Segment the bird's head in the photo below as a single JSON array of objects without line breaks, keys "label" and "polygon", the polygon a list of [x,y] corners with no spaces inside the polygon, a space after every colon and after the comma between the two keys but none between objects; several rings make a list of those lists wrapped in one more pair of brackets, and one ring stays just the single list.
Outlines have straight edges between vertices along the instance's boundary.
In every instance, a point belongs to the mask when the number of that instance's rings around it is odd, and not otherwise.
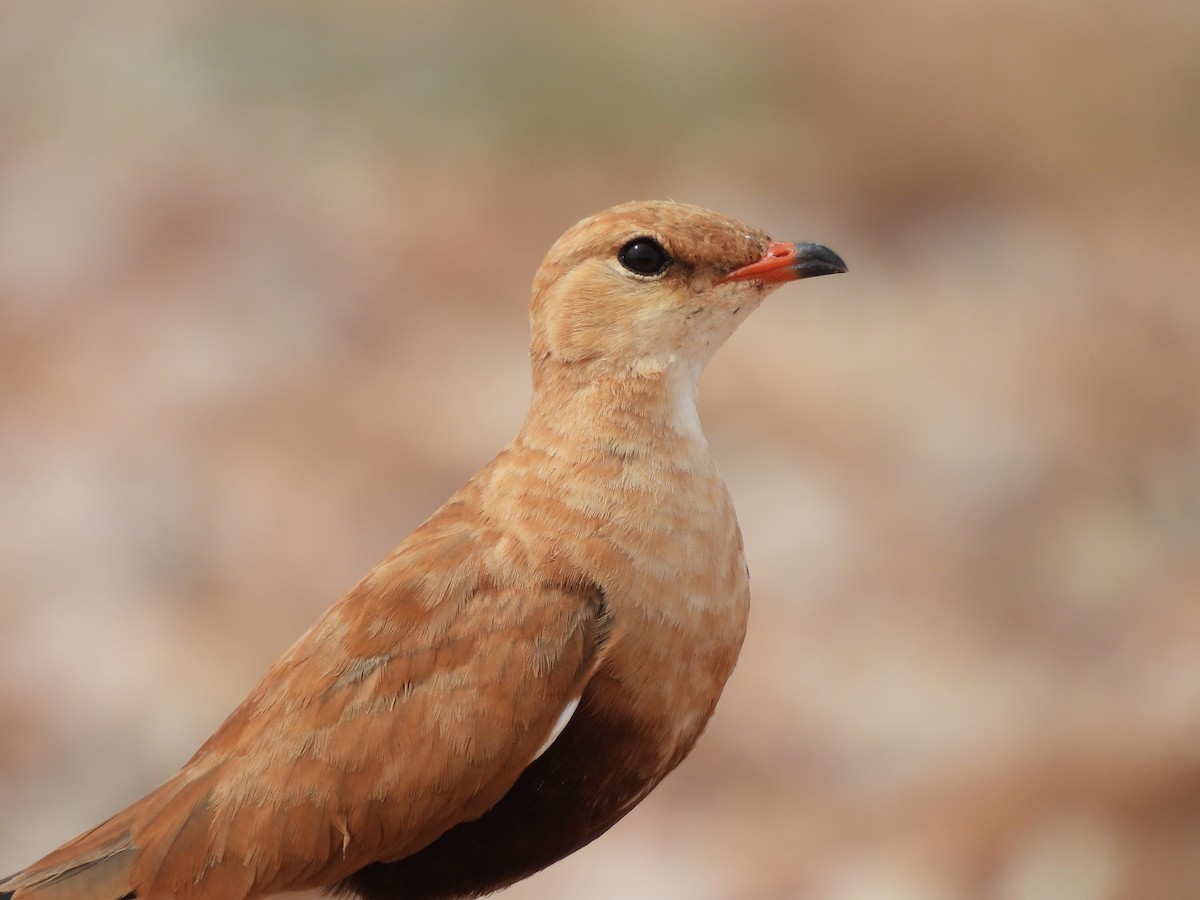
[{"label": "bird's head", "polygon": [[766,234],[733,219],[696,206],[672,202],[636,202],[620,205],[581,221],[565,233],[551,248],[535,279],[531,309],[531,355],[535,365],[587,363],[602,370],[652,375],[678,366],[698,370],[770,291],[789,280],[847,271],[839,256],[818,244],[772,242]]}]

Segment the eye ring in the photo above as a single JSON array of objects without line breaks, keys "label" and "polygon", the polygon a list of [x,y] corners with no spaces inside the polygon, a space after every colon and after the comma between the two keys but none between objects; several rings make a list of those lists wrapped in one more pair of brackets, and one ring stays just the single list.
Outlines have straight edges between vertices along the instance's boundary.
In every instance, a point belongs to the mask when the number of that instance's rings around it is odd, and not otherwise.
[{"label": "eye ring", "polygon": [[643,236],[631,240],[621,247],[617,255],[618,260],[624,268],[636,275],[644,277],[653,277],[661,275],[670,265],[672,260],[660,243],[653,238]]}]

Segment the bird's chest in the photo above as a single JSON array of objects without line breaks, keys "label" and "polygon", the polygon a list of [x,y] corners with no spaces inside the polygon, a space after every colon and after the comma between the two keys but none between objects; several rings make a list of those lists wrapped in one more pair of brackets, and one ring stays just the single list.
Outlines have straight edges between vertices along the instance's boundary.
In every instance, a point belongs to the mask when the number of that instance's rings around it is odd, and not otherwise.
[{"label": "bird's chest", "polygon": [[740,534],[730,495],[702,443],[683,438],[651,450],[630,444],[628,453],[591,454],[578,461],[548,454],[540,467],[508,472],[495,495],[511,505],[505,520],[522,522],[523,547],[544,569],[593,583],[603,591],[607,610],[606,639],[596,671],[570,724],[547,756],[558,757],[572,736],[579,737],[585,720],[599,723],[588,739],[631,741],[607,754],[587,750],[581,764],[619,767],[624,758],[637,777],[653,783],[680,761],[702,731],[736,662],[745,632],[749,600],[748,579]]},{"label": "bird's chest", "polygon": [[594,688],[597,704],[621,708],[613,714],[627,719],[653,738],[657,759],[646,759],[646,765],[672,768],[692,746],[709,718],[736,661],[745,633],[749,601],[748,577],[738,525],[726,488],[715,475],[680,491],[660,491],[655,508],[640,520],[642,527],[610,527],[598,535],[612,556],[625,559],[622,565],[610,566],[604,586],[613,621],[611,643]]}]

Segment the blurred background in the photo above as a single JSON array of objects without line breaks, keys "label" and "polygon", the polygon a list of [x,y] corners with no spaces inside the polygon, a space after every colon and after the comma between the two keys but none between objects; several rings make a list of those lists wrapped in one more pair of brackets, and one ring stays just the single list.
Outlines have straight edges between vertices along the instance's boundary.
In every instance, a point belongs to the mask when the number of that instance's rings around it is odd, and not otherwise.
[{"label": "blurred background", "polygon": [[1188,0],[783,3],[385,3],[7,2],[0,7],[0,811],[0,873],[17,869],[146,792],[182,763],[311,621],[496,451],[519,427],[528,395],[525,309],[532,275],[551,241],[578,219],[622,200],[667,197],[711,206],[787,240],[821,240],[845,256],[852,273],[781,291],[743,327],[705,373],[701,417],[740,510],[756,598],[743,659],[698,750],[652,797],[596,844],[506,894],[514,900],[633,898],[640,900],[1109,900],[1200,897],[1200,6]]}]

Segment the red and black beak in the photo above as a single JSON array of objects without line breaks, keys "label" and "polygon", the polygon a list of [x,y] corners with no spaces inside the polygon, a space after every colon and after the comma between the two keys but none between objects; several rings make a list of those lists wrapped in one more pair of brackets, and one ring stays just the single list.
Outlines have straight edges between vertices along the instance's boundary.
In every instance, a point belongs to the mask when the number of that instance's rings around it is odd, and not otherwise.
[{"label": "red and black beak", "polygon": [[757,261],[736,269],[717,279],[716,284],[737,281],[755,280],[770,284],[778,284],[800,279],[847,272],[848,268],[845,263],[836,253],[824,246],[813,242],[786,243],[782,242],[771,242],[765,255]]}]

